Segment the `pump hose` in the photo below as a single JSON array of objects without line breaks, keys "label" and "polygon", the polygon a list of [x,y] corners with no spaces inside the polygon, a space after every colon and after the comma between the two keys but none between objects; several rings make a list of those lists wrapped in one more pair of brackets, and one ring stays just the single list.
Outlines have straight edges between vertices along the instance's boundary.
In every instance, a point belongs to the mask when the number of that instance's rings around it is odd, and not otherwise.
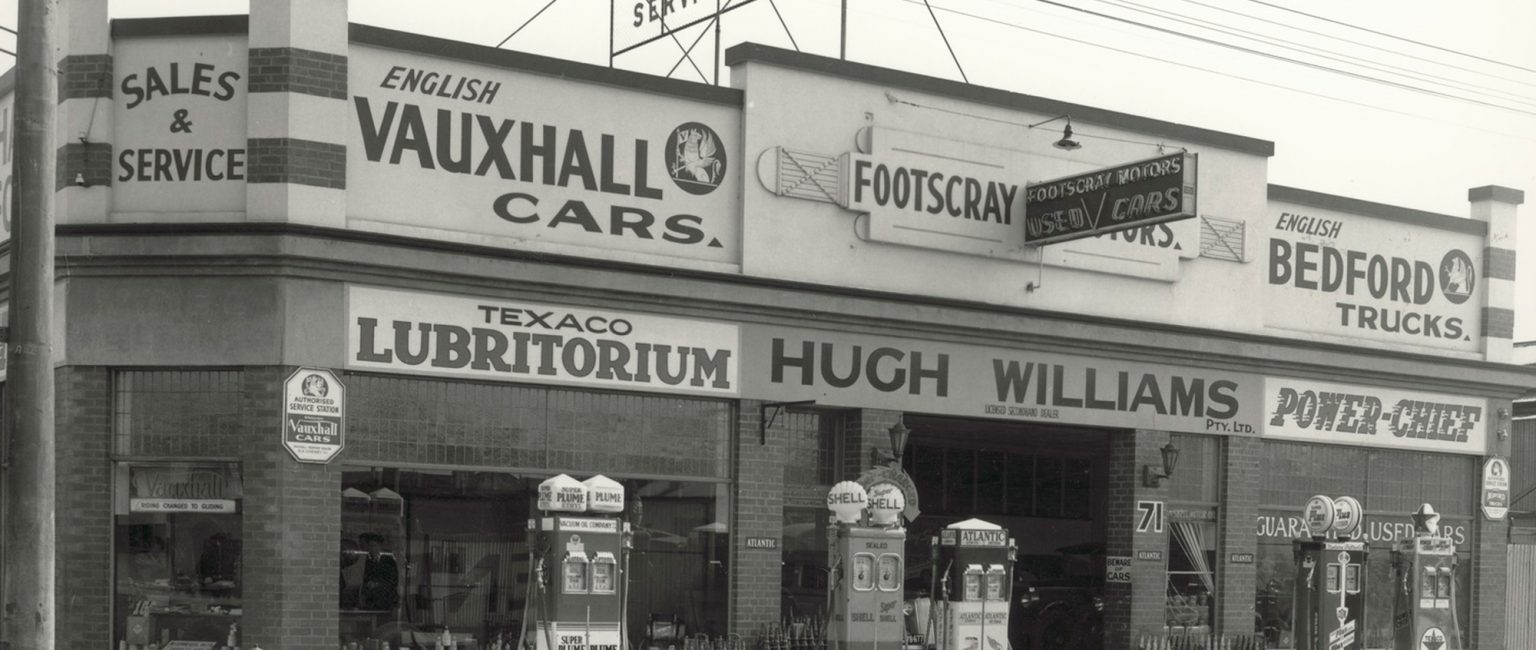
[{"label": "pump hose", "polygon": [[534,588],[540,577],[535,569],[535,553],[534,544],[529,542],[529,578],[525,594],[524,605],[517,642],[517,650],[524,650],[529,617],[529,612],[532,602]]},{"label": "pump hose", "polygon": [[1456,636],[1458,649],[1463,647],[1462,638],[1457,611],[1456,585],[1455,570],[1457,567],[1453,557],[1453,565],[1452,578],[1449,584],[1450,588],[1450,610],[1453,630]]},{"label": "pump hose", "polygon": [[942,577],[939,581],[939,590],[943,596],[942,600],[935,603],[930,606],[927,629],[928,635],[927,640],[934,642],[933,646],[939,650],[946,650],[948,638],[938,640],[938,632],[942,631],[947,638],[948,627],[939,625],[938,605],[942,602],[944,609],[944,615],[948,616],[949,599],[948,580],[953,564],[952,558],[947,564]]},{"label": "pump hose", "polygon": [[620,635],[620,650],[629,650],[628,623],[628,612],[627,605],[629,593],[628,582],[630,551],[629,544],[626,543],[622,550],[622,562],[621,575],[618,581],[621,590],[619,611],[620,621],[619,631]]}]

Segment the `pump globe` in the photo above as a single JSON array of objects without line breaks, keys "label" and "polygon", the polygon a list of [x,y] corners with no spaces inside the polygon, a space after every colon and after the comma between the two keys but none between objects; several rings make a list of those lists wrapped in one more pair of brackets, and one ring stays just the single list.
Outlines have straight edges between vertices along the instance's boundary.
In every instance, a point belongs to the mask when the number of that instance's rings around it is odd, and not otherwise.
[{"label": "pump globe", "polygon": [[868,494],[863,486],[853,481],[843,481],[833,486],[827,497],[827,507],[832,513],[835,520],[841,523],[856,523],[859,519],[868,502]]},{"label": "pump globe", "polygon": [[888,526],[896,523],[899,516],[906,506],[902,490],[896,485],[892,483],[879,483],[868,489],[868,502],[871,519],[873,523]]}]

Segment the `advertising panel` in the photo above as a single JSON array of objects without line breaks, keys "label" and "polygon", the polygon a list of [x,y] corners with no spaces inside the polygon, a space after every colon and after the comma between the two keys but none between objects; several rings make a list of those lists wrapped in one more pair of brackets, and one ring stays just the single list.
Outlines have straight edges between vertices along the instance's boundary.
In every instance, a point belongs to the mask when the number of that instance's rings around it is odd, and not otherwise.
[{"label": "advertising panel", "polygon": [[825,404],[965,416],[1119,427],[1140,427],[1256,436],[1262,415],[1258,410],[1261,378],[1240,373],[1053,353],[760,325],[744,326],[744,394],[771,401],[816,400]]},{"label": "advertising panel", "polygon": [[610,53],[619,53],[708,19],[725,5],[736,7],[754,1],[748,0],[610,0],[612,23],[611,28],[612,40]]},{"label": "advertising panel", "polygon": [[153,39],[120,39],[114,51],[112,197],[114,213],[239,213],[245,211],[247,84],[248,54],[244,43],[221,36],[189,36]]},{"label": "advertising panel", "polygon": [[1028,185],[1024,237],[1029,245],[1038,245],[1081,238],[1193,217],[1196,213],[1196,154],[1179,153]]},{"label": "advertising panel", "polygon": [[237,502],[241,497],[241,488],[238,474],[221,467],[155,467],[136,466],[129,469],[129,512],[233,513],[237,511]]},{"label": "advertising panel", "polygon": [[351,369],[458,377],[494,381],[545,383],[612,389],[722,396],[738,395],[738,330],[737,325],[580,307],[546,305],[520,301],[352,286],[348,288],[347,367]]},{"label": "advertising panel", "polygon": [[1265,246],[1267,287],[1263,302],[1266,327],[1292,333],[1320,334],[1372,342],[1472,352],[1480,350],[1482,292],[1478,275],[1483,266],[1483,238],[1477,235],[1367,217],[1296,204],[1270,202],[1272,228]]},{"label": "advertising panel", "polygon": [[283,444],[299,463],[327,463],[338,455],[344,446],[345,424],[345,387],[330,370],[299,368],[286,379],[283,421]]},{"label": "advertising panel", "polygon": [[609,257],[645,263],[692,263],[693,268],[729,269],[739,261],[739,108],[396,51],[355,47],[349,62],[352,125],[347,141],[348,227],[496,247],[585,255],[602,250]]},{"label": "advertising panel", "polygon": [[1510,487],[1509,464],[1503,457],[1493,457],[1486,460],[1483,466],[1480,506],[1485,517],[1491,520],[1503,520],[1508,516],[1510,501]]},{"label": "advertising panel", "polygon": [[1423,393],[1378,387],[1367,387],[1306,380],[1268,377],[1264,381],[1264,422],[1262,436],[1269,438],[1398,449],[1482,455],[1487,449],[1486,400],[1460,396]]}]

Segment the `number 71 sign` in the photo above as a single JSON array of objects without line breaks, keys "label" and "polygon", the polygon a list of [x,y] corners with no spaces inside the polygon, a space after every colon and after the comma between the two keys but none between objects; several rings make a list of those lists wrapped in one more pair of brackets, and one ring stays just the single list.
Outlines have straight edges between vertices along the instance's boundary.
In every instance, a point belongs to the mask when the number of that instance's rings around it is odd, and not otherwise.
[{"label": "number 71 sign", "polygon": [[1137,514],[1136,533],[1164,533],[1164,501],[1138,501],[1136,505]]}]

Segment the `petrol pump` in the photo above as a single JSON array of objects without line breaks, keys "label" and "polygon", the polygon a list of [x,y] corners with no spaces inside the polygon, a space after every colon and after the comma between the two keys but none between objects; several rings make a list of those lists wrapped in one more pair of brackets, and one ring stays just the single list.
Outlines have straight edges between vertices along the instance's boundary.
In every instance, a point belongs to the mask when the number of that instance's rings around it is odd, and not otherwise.
[{"label": "petrol pump", "polygon": [[932,542],[933,591],[936,601],[933,618],[936,622],[935,650],[1007,650],[1013,564],[1016,545],[1005,528],[979,519],[971,519],[946,526]]},{"label": "petrol pump", "polygon": [[624,508],[624,490],[618,483],[599,474],[581,483],[563,473],[538,485],[538,517],[529,521],[531,562],[534,578],[530,586],[529,611],[524,619],[534,621],[532,647],[538,650],[621,650],[625,648],[628,553],[631,543],[629,526],[618,515]]},{"label": "petrol pump", "polygon": [[901,489],[892,483],[876,483],[867,490],[857,482],[847,481],[835,485],[827,496],[835,531],[833,543],[829,545],[829,615],[827,638],[830,650],[901,650],[906,631],[903,599],[906,532],[899,517],[906,503]]},{"label": "petrol pump", "polygon": [[1297,650],[1361,650],[1364,646],[1366,584],[1365,579],[1366,543],[1354,539],[1362,524],[1363,512],[1359,502],[1351,497],[1331,498],[1317,494],[1308,500],[1303,517],[1312,537],[1308,540],[1293,540],[1296,574],[1293,605],[1293,631]]},{"label": "petrol pump", "polygon": [[1392,564],[1395,575],[1394,618],[1394,648],[1398,650],[1418,650],[1422,648],[1433,648],[1437,650],[1461,650],[1461,639],[1454,592],[1456,564],[1456,548],[1450,538],[1439,535],[1439,517],[1430,504],[1424,503],[1413,516],[1415,533],[1412,538],[1399,541],[1393,551]]}]

